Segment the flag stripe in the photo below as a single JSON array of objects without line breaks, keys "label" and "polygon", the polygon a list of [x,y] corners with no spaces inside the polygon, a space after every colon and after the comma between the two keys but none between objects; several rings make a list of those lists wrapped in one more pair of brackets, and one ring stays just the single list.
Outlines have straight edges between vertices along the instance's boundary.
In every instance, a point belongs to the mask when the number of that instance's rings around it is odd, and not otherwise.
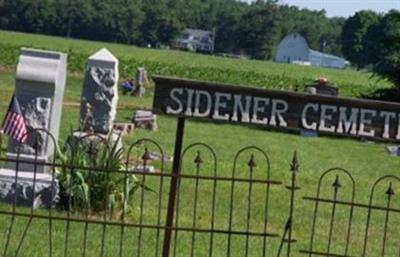
[{"label": "flag stripe", "polygon": [[18,129],[17,137],[22,137],[26,132],[25,126],[23,126],[24,122],[25,121],[21,118],[23,117],[19,117],[18,119],[19,121],[19,125],[20,127]]},{"label": "flag stripe", "polygon": [[[11,113],[8,112],[6,116],[6,118],[4,124],[8,123],[10,119]],[[4,126],[4,125],[3,124],[3,126]]]},{"label": "flag stripe", "polygon": [[7,124],[5,129],[6,133],[10,134],[12,131],[12,125],[14,121],[14,116],[15,116],[13,112],[10,116],[10,119],[8,123]]},{"label": "flag stripe", "polygon": [[4,128],[3,126],[4,131],[8,131],[8,126],[10,123],[12,119],[13,114],[11,113],[7,113],[7,115],[6,119],[4,123]]},{"label": "flag stripe", "polygon": [[5,130],[7,134],[10,134],[12,131],[13,124],[14,122],[15,114],[13,113],[11,113],[9,121],[6,125],[6,126]]},{"label": "flag stripe", "polygon": [[16,122],[17,118],[17,114],[15,113],[13,113],[12,118],[12,122],[11,126],[9,126],[10,133],[14,133],[13,132],[17,127]]},{"label": "flag stripe", "polygon": [[28,138],[27,135],[27,128],[25,124],[25,121],[16,97],[14,96],[13,96],[11,101],[5,118],[2,123],[1,132],[22,143],[26,143]]},{"label": "flag stripe", "polygon": [[[19,137],[19,135],[22,130],[22,128],[20,127],[18,127],[13,131],[13,135],[16,137]],[[16,122],[17,124],[17,126],[20,126],[20,122],[18,118]]]}]

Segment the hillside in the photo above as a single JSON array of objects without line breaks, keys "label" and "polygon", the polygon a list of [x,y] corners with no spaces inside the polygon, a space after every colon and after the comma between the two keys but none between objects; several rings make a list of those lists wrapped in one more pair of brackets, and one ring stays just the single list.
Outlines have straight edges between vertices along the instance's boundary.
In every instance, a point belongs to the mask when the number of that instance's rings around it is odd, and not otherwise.
[{"label": "hillside", "polygon": [[351,70],[340,70],[292,65],[263,61],[236,59],[191,53],[173,50],[148,49],[118,44],[69,39],[58,37],[0,31],[0,64],[7,65],[16,65],[20,47],[29,47],[56,50],[69,53],[69,71],[80,71],[84,69],[87,57],[101,48],[106,47],[120,59],[120,71],[123,78],[134,76],[137,66],[144,66],[152,74],[173,76],[246,85],[287,90],[293,90],[297,88],[302,91],[305,85],[317,77],[325,77],[340,88],[341,95],[357,97],[370,95],[379,88],[386,88],[392,86],[389,82],[372,78],[370,73],[358,72]]}]

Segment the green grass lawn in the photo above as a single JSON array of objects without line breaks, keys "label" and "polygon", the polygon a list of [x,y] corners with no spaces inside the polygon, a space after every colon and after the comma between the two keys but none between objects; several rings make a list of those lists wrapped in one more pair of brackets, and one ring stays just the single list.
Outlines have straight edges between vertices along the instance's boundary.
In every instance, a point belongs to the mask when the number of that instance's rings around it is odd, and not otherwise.
[{"label": "green grass lawn", "polygon": [[[271,167],[271,179],[281,181],[287,186],[290,182],[290,163],[294,150],[298,152],[300,164],[298,184],[301,188],[297,193],[294,226],[294,236],[298,241],[294,247],[294,256],[302,256],[296,251],[307,248],[314,203],[301,200],[302,196],[314,196],[319,176],[326,170],[333,167],[341,167],[350,171],[357,183],[356,201],[366,203],[373,183],[378,177],[387,174],[398,174],[400,159],[386,155],[384,144],[361,142],[357,140],[321,137],[315,138],[306,138],[295,135],[267,131],[250,127],[187,121],[184,145],[199,142],[207,143],[215,149],[218,157],[218,176],[231,177],[234,154],[241,148],[250,145],[258,146],[269,155]],[[83,75],[68,76],[63,112],[60,141],[63,142],[71,130],[77,128],[79,111],[79,99]],[[172,155],[175,135],[176,119],[163,116],[158,117],[159,131],[153,132],[140,129],[123,139],[126,146],[141,138],[151,138],[158,142],[168,155]],[[288,215],[289,191],[282,186],[271,186],[271,193],[269,219],[269,229],[271,233],[281,234]],[[26,240],[23,245],[19,256],[42,256],[48,253],[48,222],[44,220],[34,219]],[[193,199],[195,179],[183,179],[180,193],[179,226],[190,227],[193,220]],[[234,203],[233,228],[237,230],[245,230],[245,222],[247,213],[248,183],[237,183],[234,192]],[[219,182],[217,186],[216,213],[216,228],[227,229],[230,204],[230,182]],[[204,228],[209,227],[211,202],[212,181],[200,181],[199,188],[197,226]],[[150,108],[152,100],[152,93],[149,89],[143,99],[120,95],[117,121],[129,121],[133,111],[138,108]],[[251,231],[261,232],[265,205],[265,185],[254,185],[252,197]],[[147,177],[146,183],[155,190],[156,194],[146,192],[144,206],[145,224],[155,224],[157,215],[157,206],[160,179]],[[360,255],[367,209],[356,209],[354,217],[353,234],[351,253]],[[326,245],[330,213],[330,206],[322,203],[317,228],[317,239],[322,241],[316,248],[324,252]],[[69,256],[81,255],[84,230],[83,224],[71,223]],[[0,78],[2,86],[0,119],[2,118],[9,98],[13,91],[14,81],[14,74],[2,72]],[[336,225],[337,230],[334,250],[343,250],[344,231],[349,209],[345,207],[338,207]],[[118,245],[120,233],[120,226],[107,226],[105,256],[115,256],[119,250]],[[93,224],[89,226],[88,249],[87,256],[99,256],[102,226]],[[55,220],[53,229],[54,255],[61,256],[64,250],[65,222]],[[141,250],[143,256],[154,256],[155,246],[156,230],[144,229],[142,237]],[[138,229],[127,228],[124,239],[124,255],[129,256],[138,251]],[[192,234],[188,232],[179,232],[176,256],[189,256]],[[373,248],[379,249],[380,237],[384,219],[383,213],[376,212],[372,219],[377,221],[373,225]],[[208,234],[196,233],[195,256],[207,256],[208,252],[209,238]],[[10,245],[10,253],[15,251],[19,239],[28,220],[27,218],[17,218]],[[245,236],[232,236],[232,256],[244,256]],[[215,235],[215,256],[226,256],[227,235]],[[251,238],[250,256],[260,256],[264,241],[259,238]],[[254,173],[256,178],[265,178],[266,165],[261,155],[256,154],[257,167]],[[250,153],[246,153],[238,162],[238,177],[246,177],[249,173],[246,165]],[[193,162],[194,154],[184,160],[184,174],[195,174]],[[134,209],[130,216],[131,222],[138,222],[140,192],[137,192],[137,201],[132,203]],[[203,151],[205,161],[203,175],[212,175],[211,156]],[[349,181],[342,177],[343,190],[339,196],[349,201]],[[278,238],[268,239],[269,254],[276,253],[279,242]],[[325,197],[332,197],[331,186],[335,177],[331,176],[325,184]],[[0,215],[0,231],[5,231],[9,223],[9,217]],[[397,217],[390,220],[392,237],[396,233],[395,228],[399,225]],[[387,186],[386,182],[379,190],[379,202],[384,203],[384,191]],[[162,216],[164,218],[167,194],[163,193]],[[169,179],[165,178],[163,188],[163,192],[167,192]],[[389,245],[394,249],[394,242],[390,240]],[[36,213],[47,213],[37,209]],[[166,173],[171,165],[167,164]],[[1,209],[10,209],[8,205]],[[398,185],[394,185],[397,193]]]},{"label": "green grass lawn", "polygon": [[[269,155],[271,179],[281,181],[283,185],[271,186],[268,223],[268,232],[281,234],[287,219],[290,193],[284,186],[290,184],[290,164],[294,151],[298,152],[300,167],[297,184],[302,188],[296,194],[294,221],[294,236],[297,240],[291,256],[304,256],[297,251],[308,247],[314,203],[303,200],[302,196],[315,196],[318,180],[326,169],[340,167],[350,171],[356,182],[355,201],[367,204],[371,187],[378,178],[387,174],[398,174],[400,159],[386,154],[385,144],[364,142],[358,140],[327,137],[307,138],[292,134],[273,132],[252,127],[187,121],[185,130],[184,147],[196,142],[203,142],[213,147],[218,157],[217,168],[218,176],[227,177],[232,176],[234,155],[243,147],[254,145],[265,151]],[[151,66],[150,72],[194,78],[284,89],[293,89],[296,85],[313,79],[317,76],[325,76],[338,85],[343,95],[354,96],[366,95],[377,89],[390,87],[389,83],[369,79],[371,74],[346,70],[335,70],[279,64],[268,62],[232,59],[165,50],[144,49],[114,44],[65,39],[0,31],[1,44],[9,44],[15,46],[26,46],[78,52],[87,55],[102,47],[107,47],[120,58],[135,58],[136,63],[163,64],[159,66]],[[68,75],[63,107],[60,142],[64,142],[70,131],[77,128],[79,116],[79,103],[83,80],[81,72]],[[124,145],[128,146],[140,138],[150,138],[159,143],[167,155],[173,154],[176,125],[176,119],[164,116],[158,116],[159,130],[154,132],[138,129],[131,135],[124,137]],[[18,256],[40,257],[48,254],[48,220],[34,219]],[[146,176],[146,184],[156,192],[146,192],[144,200],[144,224],[153,224],[157,223],[158,195],[162,187],[161,217],[165,218],[169,178],[165,178],[161,188],[159,177]],[[192,227],[194,198],[196,179],[182,179],[179,206],[179,226]],[[215,224],[217,229],[227,230],[229,218],[231,181],[217,181]],[[233,205],[233,230],[246,230],[247,209],[249,184],[236,182]],[[213,183],[202,179],[198,185],[198,202],[196,220],[198,228],[209,228]],[[150,87],[143,99],[120,95],[116,121],[129,122],[135,109],[151,109],[153,93]],[[250,231],[263,231],[266,185],[255,184],[252,189]],[[361,256],[367,209],[356,208],[354,212],[350,256]],[[331,209],[329,204],[321,204],[316,229],[316,250],[326,251]],[[379,256],[382,241],[382,232],[384,225],[384,212],[373,212],[368,256]],[[349,207],[338,206],[336,216],[332,252],[343,251],[347,220],[349,216]],[[2,119],[14,87],[14,71],[0,71],[0,119]],[[84,223],[71,223],[68,256],[82,256],[84,233]],[[107,226],[105,241],[105,256],[118,256],[121,227],[117,226]],[[89,229],[86,256],[99,256],[103,226],[90,224]],[[65,239],[65,221],[53,221],[52,237],[54,256],[63,256]],[[389,221],[388,252],[386,256],[398,256],[398,246],[396,240],[400,223],[397,213],[392,213]],[[139,229],[125,228],[123,256],[137,256]],[[157,230],[144,229],[140,249],[142,256],[155,256]],[[192,232],[178,232],[175,256],[190,257]],[[13,256],[28,219],[17,218],[12,234],[8,256]],[[209,234],[196,233],[194,256],[208,256]],[[232,256],[244,256],[246,238],[242,236],[232,236]],[[226,256],[227,235],[215,235],[214,256]],[[246,164],[251,153],[247,152],[237,162],[237,177],[249,177],[249,172]],[[262,256],[263,239],[250,236],[250,256]],[[129,221],[135,223],[139,221],[141,191],[138,191],[132,204],[133,209],[129,216]],[[257,167],[253,173],[255,178],[266,178],[266,164],[261,155],[255,153]],[[182,172],[186,174],[196,174],[193,161],[197,148],[184,159]],[[0,255],[4,249],[5,233],[10,221],[10,216],[0,215],[0,230],[1,234]],[[211,155],[202,149],[204,164],[201,175],[213,175]],[[349,200],[351,195],[349,179],[341,175],[342,187],[339,194],[340,199]],[[280,238],[269,238],[267,242],[268,256],[276,256]],[[323,184],[323,197],[332,198],[332,184],[335,178],[333,173]],[[384,205],[388,183],[384,183],[378,189],[375,203]],[[392,208],[400,208],[396,197],[399,190],[399,184],[393,184],[396,192]],[[10,205],[1,205],[0,210],[10,210]],[[171,163],[167,163],[164,172],[170,172]],[[46,210],[36,210],[35,214],[46,214]],[[66,212],[57,212],[53,215],[64,216]],[[19,208],[20,212],[29,212],[29,209]],[[126,66],[134,72],[135,67]],[[13,64],[6,69],[14,69]],[[294,84],[286,84],[290,80]]]}]

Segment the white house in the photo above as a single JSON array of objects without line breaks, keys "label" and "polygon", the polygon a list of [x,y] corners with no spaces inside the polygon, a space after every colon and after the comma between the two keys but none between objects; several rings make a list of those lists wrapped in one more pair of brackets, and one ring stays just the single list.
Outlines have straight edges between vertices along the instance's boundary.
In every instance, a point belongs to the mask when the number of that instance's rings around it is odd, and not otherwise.
[{"label": "white house", "polygon": [[194,29],[185,29],[178,39],[177,40],[177,46],[179,49],[183,49],[191,51],[208,52],[213,52],[214,50],[214,33],[211,31],[200,30]]},{"label": "white house", "polygon": [[284,37],[278,46],[275,59],[277,62],[316,66],[334,68],[344,68],[349,62],[340,57],[320,52],[310,49],[306,40],[298,33],[291,33]]}]

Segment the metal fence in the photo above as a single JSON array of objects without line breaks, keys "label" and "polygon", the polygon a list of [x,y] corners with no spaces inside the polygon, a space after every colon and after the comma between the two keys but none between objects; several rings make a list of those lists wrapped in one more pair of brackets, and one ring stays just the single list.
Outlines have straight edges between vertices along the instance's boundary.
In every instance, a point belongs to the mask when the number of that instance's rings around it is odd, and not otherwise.
[{"label": "metal fence", "polygon": [[[319,179],[315,196],[299,197],[299,161],[295,152],[289,167],[282,169],[290,171],[291,176],[289,182],[270,179],[274,177],[286,177],[271,169],[269,157],[264,150],[255,146],[243,147],[233,157],[231,166],[220,165],[217,154],[211,146],[203,143],[195,143],[183,148],[181,141],[176,144],[174,158],[169,158],[158,143],[150,139],[140,139],[121,152],[108,139],[94,135],[88,135],[71,141],[60,149],[54,146],[54,162],[39,162],[38,142],[30,142],[32,149],[36,149],[33,160],[26,159],[19,148],[14,159],[2,156],[0,162],[15,164],[10,198],[2,195],[3,202],[0,206],[0,221],[3,237],[0,247],[2,256],[157,256],[216,256],[352,256],[400,256],[399,232],[400,209],[396,208],[395,192],[400,180],[398,176],[383,176],[372,185],[367,204],[356,202],[356,181],[348,170],[337,168],[327,170]],[[43,190],[41,174],[36,171],[39,165],[48,167],[48,174],[52,174],[49,190]],[[30,182],[23,180],[23,169],[28,164],[33,170]],[[47,136],[56,145],[53,136],[42,130]],[[41,202],[44,207],[36,208]]]}]

